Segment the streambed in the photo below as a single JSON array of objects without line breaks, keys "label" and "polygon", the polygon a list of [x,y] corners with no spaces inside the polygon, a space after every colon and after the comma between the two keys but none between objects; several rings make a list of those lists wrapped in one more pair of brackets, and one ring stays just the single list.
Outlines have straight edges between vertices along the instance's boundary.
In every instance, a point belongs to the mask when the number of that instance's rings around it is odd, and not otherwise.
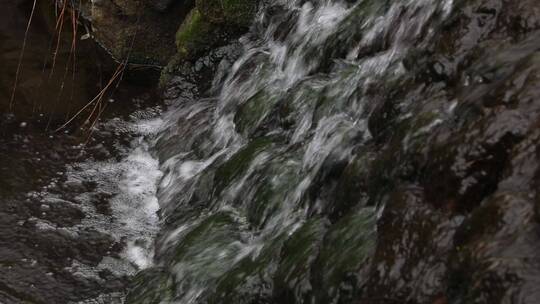
[{"label": "streambed", "polygon": [[134,77],[128,71],[119,86],[115,86],[105,96],[102,120],[90,129],[90,123],[83,123],[90,112],[86,111],[65,128],[55,131],[96,95],[105,85],[117,64],[90,39],[81,40],[85,27],[79,26],[76,54],[71,54],[71,41],[73,33],[67,24],[61,35],[54,70],[53,65],[56,38],[54,31],[54,7],[39,0],[28,35],[15,98],[10,101],[26,25],[33,1],[18,1],[3,1],[0,16],[0,63],[3,69],[0,79],[0,304],[29,303],[122,303],[127,283],[136,272],[152,264],[152,243],[157,227],[156,184],[161,174],[157,162],[148,151],[146,142],[159,128],[158,117],[162,111],[162,104],[155,91],[156,71],[145,71],[146,78]]}]

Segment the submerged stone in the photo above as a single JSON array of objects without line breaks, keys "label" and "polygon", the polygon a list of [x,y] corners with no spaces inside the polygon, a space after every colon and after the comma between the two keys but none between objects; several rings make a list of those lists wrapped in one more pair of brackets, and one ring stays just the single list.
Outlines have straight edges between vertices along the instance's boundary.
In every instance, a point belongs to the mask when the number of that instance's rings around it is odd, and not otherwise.
[{"label": "submerged stone", "polygon": [[172,300],[175,291],[174,289],[175,283],[172,275],[167,269],[151,268],[142,271],[134,278],[130,284],[130,288],[131,292],[127,294],[125,302],[127,304],[159,304],[165,300],[167,301]]},{"label": "submerged stone", "polygon": [[351,302],[357,297],[358,288],[364,286],[367,279],[367,272],[374,254],[377,236],[375,217],[375,210],[371,208],[365,208],[344,217],[338,222],[329,228],[325,235],[317,258],[311,267],[313,290],[311,295],[316,303],[326,303],[334,301]]},{"label": "submerged stone", "polygon": [[275,285],[274,284],[273,296],[276,302],[281,303],[301,303],[309,300],[310,295],[314,292],[311,280],[312,272],[311,268],[318,256],[325,233],[328,227],[328,223],[323,218],[314,218],[306,223],[293,234],[289,238],[284,245],[284,247],[281,260],[274,279]]}]

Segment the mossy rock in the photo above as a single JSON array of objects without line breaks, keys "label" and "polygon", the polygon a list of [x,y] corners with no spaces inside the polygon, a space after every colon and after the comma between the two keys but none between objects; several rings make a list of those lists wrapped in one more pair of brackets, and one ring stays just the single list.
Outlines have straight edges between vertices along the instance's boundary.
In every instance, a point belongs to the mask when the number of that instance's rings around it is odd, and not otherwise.
[{"label": "mossy rock", "polygon": [[151,8],[152,4],[147,1],[133,0],[112,1],[114,0],[90,1],[85,0],[79,7],[82,16],[91,24],[92,32],[92,37],[118,61],[128,60],[130,63],[148,65],[164,66],[175,52],[174,36],[176,31],[194,4],[189,1],[183,1],[162,12],[158,12]]},{"label": "mossy rock", "polygon": [[125,303],[130,304],[158,304],[165,300],[171,300],[174,294],[175,284],[172,275],[164,269],[156,268],[150,268],[139,273],[133,280],[131,284],[129,293],[127,294]]},{"label": "mossy rock", "polygon": [[206,20],[216,24],[223,24],[234,25],[244,27],[248,27],[251,23],[255,15],[257,8],[257,0],[197,0],[196,3],[197,7]]},{"label": "mossy rock", "polygon": [[208,49],[214,44],[218,30],[216,26],[202,18],[199,10],[195,8],[188,15],[180,27],[176,35],[176,42],[178,54],[183,57],[192,57],[198,53]]},{"label": "mossy rock", "polygon": [[360,204],[362,208],[369,198],[368,193],[376,189],[369,188],[370,185],[376,187],[377,183],[372,183],[376,178],[372,178],[370,174],[374,160],[376,159],[376,154],[366,149],[362,153],[358,153],[347,165],[344,169],[340,177],[337,186],[337,190],[333,199],[325,208],[325,213],[328,214],[331,220],[335,220],[344,216]]},{"label": "mossy rock", "polygon": [[216,190],[220,192],[240,175],[246,171],[253,160],[270,145],[273,143],[272,138],[260,138],[251,142],[233,156],[216,170],[215,180]]},{"label": "mossy rock", "polygon": [[[174,263],[179,263],[184,262],[195,263],[200,262],[204,264],[210,262],[217,255],[221,253],[227,253],[229,257],[234,255],[238,248],[235,244],[239,239],[238,230],[238,224],[230,213],[222,212],[208,217],[199,224],[182,239],[175,250],[175,254]],[[212,266],[221,269],[221,265],[213,265],[207,264],[204,270],[201,267],[200,271],[208,271]],[[210,248],[215,248],[215,251],[207,250]]]},{"label": "mossy rock", "polygon": [[[247,27],[251,22],[254,15],[256,4],[242,6],[239,10],[237,7],[242,1],[226,1],[222,15],[229,17],[221,19],[224,22],[217,22],[217,17],[212,14],[208,14],[218,2],[208,1],[210,3],[202,3],[194,8],[189,12],[176,32],[176,43],[177,53],[170,60],[163,72],[160,81],[160,87],[165,87],[172,77],[177,74],[175,71],[182,67],[187,62],[193,63],[198,59],[210,53],[215,49],[230,44],[246,32]],[[248,11],[252,13],[246,15]]]},{"label": "mossy rock", "polygon": [[[249,200],[246,200],[247,206],[247,216],[250,223],[256,227],[262,227],[278,213],[284,208],[286,204],[291,204],[289,196],[294,189],[301,181],[301,177],[298,173],[301,169],[300,162],[294,159],[284,159],[280,157],[276,157],[263,169],[257,173],[256,179],[252,187],[249,191]],[[245,201],[246,196],[242,197]]]},{"label": "mossy rock", "polygon": [[234,120],[237,130],[246,136],[251,135],[262,127],[264,126],[265,121],[272,113],[272,112],[279,101],[278,97],[270,94],[265,91],[260,91],[241,105],[235,115]]},{"label": "mossy rock", "polygon": [[232,269],[219,279],[214,293],[209,296],[208,304],[242,304],[265,303],[271,303],[272,285],[272,279],[276,270],[279,259],[284,243],[287,238],[288,233],[284,232],[274,237],[262,248],[260,253],[256,256],[249,255],[238,262]]},{"label": "mossy rock", "polygon": [[178,55],[174,60],[178,62],[182,62],[186,59],[191,60],[195,59],[215,48],[224,45],[233,39],[239,37],[243,32],[236,24],[220,25],[212,22],[203,16],[199,8],[194,8],[187,16],[182,24],[179,28],[176,34],[176,43]]},{"label": "mossy rock", "polygon": [[362,281],[367,279],[366,272],[369,268],[371,260],[375,252],[377,236],[376,227],[376,214],[374,208],[364,208],[343,218],[331,227],[326,234],[317,259],[311,268],[313,272],[312,281],[315,299],[314,303],[352,303],[357,287],[362,285]]},{"label": "mossy rock", "polygon": [[215,284],[218,278],[229,272],[236,262],[235,261],[243,248],[240,232],[242,228],[242,224],[234,214],[227,212],[219,212],[208,216],[199,222],[188,232],[177,240],[170,258],[165,266],[168,269],[174,269],[175,289],[175,296],[174,301],[181,301],[187,292],[204,283],[211,290]]},{"label": "mossy rock", "polygon": [[319,253],[319,249],[328,225],[328,221],[322,218],[314,218],[307,221],[303,226],[293,233],[291,237],[285,242],[281,260],[274,279],[274,295],[278,303],[301,303],[313,292],[310,281],[311,273],[311,266]]}]

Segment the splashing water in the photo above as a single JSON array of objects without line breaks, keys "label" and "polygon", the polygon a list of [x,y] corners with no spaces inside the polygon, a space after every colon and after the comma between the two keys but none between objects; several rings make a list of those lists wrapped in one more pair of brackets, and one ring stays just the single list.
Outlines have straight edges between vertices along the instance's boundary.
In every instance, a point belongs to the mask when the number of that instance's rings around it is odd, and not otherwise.
[{"label": "splashing water", "polygon": [[[160,298],[163,303],[203,303],[227,292],[228,280],[236,280],[240,277],[252,277],[256,285],[263,276],[272,276],[271,262],[277,258],[285,241],[324,210],[322,198],[313,198],[311,193],[328,168],[352,158],[355,147],[371,138],[366,119],[370,104],[359,92],[368,91],[371,85],[385,79],[397,79],[406,73],[402,61],[419,41],[429,41],[432,34],[427,21],[435,17],[443,19],[452,8],[452,1],[410,1],[395,3],[388,1],[359,1],[355,4],[345,1],[316,1],[279,1],[262,9],[252,29],[252,37],[243,39],[244,55],[235,63],[222,83],[218,98],[214,101],[194,100],[185,102],[167,115],[167,128],[161,134],[159,154],[163,157],[161,167],[164,174],[158,193],[164,227],[157,241],[155,265],[168,270],[163,280],[175,282]],[[363,245],[367,251],[371,250],[374,227],[365,224],[367,229],[355,232],[367,238]],[[369,224],[374,210],[366,207],[358,221]],[[181,145],[166,144],[179,136],[183,137]],[[422,18],[407,18],[415,14]],[[380,45],[382,39],[386,39],[386,45]],[[140,287],[149,290],[156,286]],[[370,51],[371,56],[361,56]]]},{"label": "splashing water", "polygon": [[[430,133],[443,126],[454,115],[455,101],[443,90],[427,108],[430,113],[423,113],[417,100],[406,92],[420,93],[427,87],[414,81],[421,73],[415,62],[420,54],[428,53],[457,5],[452,0],[392,1],[379,0],[341,1],[281,1],[263,5],[248,35],[242,38],[243,54],[227,71],[219,71],[217,75],[228,75],[221,81],[214,81],[216,96],[209,99],[184,100],[167,114],[156,148],[164,175],[158,190],[162,228],[156,241],[155,266],[140,274],[141,280],[128,297],[128,303],[144,303],[155,300],[159,303],[277,303],[291,301],[298,303],[352,303],[364,281],[363,272],[375,254],[379,220],[386,211],[383,199],[377,196],[390,182],[385,179],[386,167],[372,161],[381,141],[391,142],[386,125],[405,125],[413,117],[424,117],[395,143],[407,153],[418,148]],[[370,164],[380,175],[365,177],[351,176]],[[382,100],[402,99],[392,111],[381,111]],[[385,114],[378,121],[372,118],[378,111]],[[352,178],[358,178],[359,182],[350,186]],[[404,176],[411,170],[403,165]]]}]

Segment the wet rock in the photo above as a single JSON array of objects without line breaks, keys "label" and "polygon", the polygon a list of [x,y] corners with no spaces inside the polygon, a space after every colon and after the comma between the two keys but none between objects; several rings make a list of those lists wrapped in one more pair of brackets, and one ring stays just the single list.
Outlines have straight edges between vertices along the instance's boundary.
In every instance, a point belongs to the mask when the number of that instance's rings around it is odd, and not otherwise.
[{"label": "wet rock", "polygon": [[[303,2],[296,9],[270,8],[253,29],[252,36],[267,33],[262,29],[271,24],[276,41],[266,45],[269,35],[246,44],[255,51],[238,64],[232,82],[226,82],[228,100],[219,97],[195,101],[189,99],[198,94],[181,96],[186,77],[175,83],[182,112],[170,135],[159,143],[165,160],[190,154],[177,164],[182,168],[191,161],[207,160],[227,144],[212,142],[213,131],[222,134],[217,118],[233,119],[234,136],[240,138],[225,157],[217,157],[190,181],[176,180],[184,187],[171,194],[163,213],[165,226],[157,246],[158,260],[181,272],[175,287],[178,300],[202,281],[208,294],[197,296],[195,302],[268,303],[534,303],[538,301],[538,220],[539,152],[539,59],[538,5],[529,0],[523,5],[500,0],[476,1],[394,3],[390,1],[365,1],[343,4],[350,14],[344,19],[323,19],[341,8],[331,6],[310,20],[310,13],[318,10],[317,3]],[[296,22],[303,16],[314,23],[309,25],[320,30],[319,19],[338,22],[334,31],[309,32],[323,41],[293,34],[295,30],[312,28]],[[210,21],[217,8],[208,5],[182,33],[195,33],[198,26],[223,21],[223,14]],[[258,249],[245,256],[231,243],[244,244],[253,238]],[[302,79],[289,82],[289,69]],[[244,222],[223,212],[233,209]],[[186,231],[176,229],[186,224],[193,225]]]},{"label": "wet rock", "polygon": [[226,40],[226,34],[222,32],[222,28],[216,26],[204,18],[202,16],[197,8],[191,11],[177,32],[176,37],[177,48],[181,57],[184,58],[193,58],[210,49],[220,43],[224,43]]},{"label": "wet rock", "polygon": [[170,59],[167,67],[162,76],[162,85],[168,82],[173,71],[181,68],[187,64],[192,63],[204,56],[212,57],[212,50],[219,47],[232,44],[243,34],[246,32],[246,26],[251,23],[254,16],[258,1],[250,0],[246,1],[242,0],[233,0],[218,3],[214,1],[197,1],[195,7],[189,13],[176,32],[176,38],[177,54]]},{"label": "wet rock", "polygon": [[311,268],[311,282],[313,289],[311,296],[316,303],[326,303],[337,300],[345,303],[353,301],[357,297],[358,289],[365,285],[367,278],[367,271],[374,253],[377,236],[374,210],[370,208],[365,208],[346,216],[334,225],[330,227],[326,233],[318,255]]},{"label": "wet rock", "polygon": [[310,295],[313,291],[313,287],[311,284],[312,266],[318,256],[325,232],[328,224],[322,219],[313,219],[305,224],[299,229],[285,242],[280,261],[279,266],[275,274],[273,296],[276,302],[281,303],[301,303],[308,300]]},{"label": "wet rock", "polygon": [[169,273],[167,269],[155,268],[151,268],[141,272],[134,278],[130,284],[131,286],[131,292],[126,296],[125,303],[130,304],[136,304],[140,303],[149,304],[158,304],[165,299],[171,300],[174,295],[174,282],[172,274]]},{"label": "wet rock", "polygon": [[165,65],[175,52],[174,41],[174,35],[185,16],[194,5],[193,1],[158,1],[148,2],[136,0],[128,0],[120,1],[104,0],[92,4],[84,3],[81,7],[83,14],[91,24],[93,37],[119,61],[127,60],[132,63],[143,64]]},{"label": "wet rock", "polygon": [[224,26],[213,22],[203,15],[197,6],[189,13],[176,33],[176,44],[179,58],[183,61],[186,60],[192,60],[200,57],[212,49],[221,46],[225,45],[233,41],[233,39],[238,38],[243,32],[234,24],[228,24]]},{"label": "wet rock", "polygon": [[[453,238],[456,228],[462,223],[462,218],[452,218],[441,212],[425,204],[422,189],[412,186],[402,186],[387,197],[383,213],[377,224],[377,245],[369,275],[369,279],[365,285],[364,292],[360,295],[361,303],[370,303],[369,299],[376,298],[386,301],[394,301],[407,302],[412,299],[419,303],[434,303],[440,294],[446,294],[446,272],[449,256],[454,250]],[[414,281],[407,279],[414,277]]]},{"label": "wet rock", "polygon": [[222,78],[226,77],[229,70],[236,59],[240,56],[242,46],[238,43],[232,43],[212,50],[208,53],[193,62],[184,60],[181,56],[175,56],[162,71],[160,82],[160,86],[165,89],[164,96],[167,100],[174,100],[179,99],[186,100],[192,100],[199,96],[206,96],[211,93],[212,84],[216,73],[221,73]]},{"label": "wet rock", "polygon": [[[179,300],[190,290],[200,284],[216,284],[215,279],[224,274],[231,267],[236,256],[241,249],[240,235],[239,232],[240,224],[235,219],[232,214],[226,212],[222,212],[210,216],[204,219],[187,233],[182,238],[182,242],[177,243],[173,252],[172,259],[167,261],[167,267],[178,267],[179,271],[175,272],[175,280],[178,284],[175,287],[175,300]],[[204,270],[201,265],[211,266],[213,270],[211,273]],[[205,246],[198,245],[206,242],[213,248],[218,250],[210,250]]]},{"label": "wet rock", "polygon": [[156,10],[162,12],[164,12],[177,2],[188,2],[190,1],[182,0],[150,0],[149,2],[152,7]]},{"label": "wet rock", "polygon": [[272,278],[277,268],[278,261],[285,237],[282,235],[262,249],[259,255],[255,258],[247,257],[238,262],[238,264],[221,277],[217,283],[216,291],[210,296],[207,302],[213,304],[226,303],[224,304],[245,303],[271,303],[273,284]]},{"label": "wet rock", "polygon": [[222,191],[226,187],[232,184],[232,182],[249,168],[251,161],[255,159],[267,147],[272,144],[272,138],[261,138],[254,141],[234,155],[230,159],[217,169],[215,178],[216,182],[215,186],[217,191]]},{"label": "wet rock", "polygon": [[[538,224],[534,221],[531,201],[509,193],[501,193],[490,198],[478,209],[472,215],[456,233],[456,242],[457,250],[450,265],[450,279],[449,294],[451,299],[460,299],[466,301],[484,301],[492,303],[502,303],[506,301],[526,303],[534,303],[539,300],[540,294],[536,287],[538,283],[538,266],[539,260],[538,249]],[[475,286],[474,291],[469,286]]]},{"label": "wet rock", "polygon": [[[66,201],[60,200],[54,201],[53,199],[54,203],[50,204],[42,204],[39,209],[39,212],[34,215],[38,217],[42,218],[54,223],[60,227],[73,226],[80,223],[82,219],[86,216],[83,211],[76,206],[72,203]],[[51,200],[47,201],[50,202]]]},{"label": "wet rock", "polygon": [[275,97],[268,95],[267,96],[264,91],[258,93],[240,105],[240,106],[234,117],[234,121],[239,132],[248,136],[256,134],[264,124],[268,124],[265,120],[274,110],[279,100]]},{"label": "wet rock", "polygon": [[246,27],[250,26],[257,10],[258,0],[226,0],[220,3],[210,0],[197,0],[196,3],[198,9],[203,16],[212,23],[229,25],[234,24],[240,26]]}]

